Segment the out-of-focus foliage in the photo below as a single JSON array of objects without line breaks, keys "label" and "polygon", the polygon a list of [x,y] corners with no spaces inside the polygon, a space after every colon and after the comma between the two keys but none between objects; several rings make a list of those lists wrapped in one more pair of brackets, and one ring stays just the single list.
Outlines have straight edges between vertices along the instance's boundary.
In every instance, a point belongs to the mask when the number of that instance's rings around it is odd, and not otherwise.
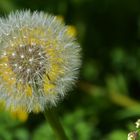
[{"label": "out-of-focus foliage", "polygon": [[[18,9],[28,9],[49,12],[63,17],[67,25],[75,26],[77,33],[75,32],[83,50],[82,54],[83,56],[83,63],[79,80],[76,87],[63,102],[59,104],[58,111],[61,120],[68,135],[71,140],[122,140],[127,139],[127,133],[135,129],[132,122],[140,118],[140,0],[62,0],[0,0],[0,12],[1,16],[4,16],[10,12]],[[27,121],[23,122],[19,120],[17,121],[8,113],[1,111],[0,116],[0,139],[5,140],[54,140],[55,136],[42,114],[30,114]]]},{"label": "out-of-focus foliage", "polygon": [[[0,139],[3,140],[28,140],[29,138],[29,133],[26,128],[22,126],[23,124],[23,119],[21,119],[21,116],[19,117],[15,116],[15,115],[5,111],[1,108],[0,111]],[[21,115],[22,115],[23,114],[19,114]]]}]

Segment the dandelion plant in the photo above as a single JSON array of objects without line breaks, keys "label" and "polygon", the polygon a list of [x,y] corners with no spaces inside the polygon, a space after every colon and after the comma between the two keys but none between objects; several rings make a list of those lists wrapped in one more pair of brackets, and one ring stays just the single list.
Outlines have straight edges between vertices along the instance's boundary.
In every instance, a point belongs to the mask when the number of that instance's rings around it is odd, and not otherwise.
[{"label": "dandelion plant", "polygon": [[[55,16],[43,13],[43,12],[18,11],[17,11],[12,13],[7,17],[0,19],[0,84],[0,100],[4,101],[7,109],[14,110],[20,109],[25,111],[29,113],[32,112],[45,112],[46,118],[48,115],[48,119],[57,133],[58,132],[63,131],[59,123],[55,119],[57,118],[53,114],[51,108],[57,105],[58,101],[64,98],[67,93],[73,86],[78,76],[79,68],[81,63],[80,56],[80,47],[75,38],[72,34],[70,34],[68,26],[64,25],[64,23]],[[63,136],[59,139],[66,137],[62,134]]]}]

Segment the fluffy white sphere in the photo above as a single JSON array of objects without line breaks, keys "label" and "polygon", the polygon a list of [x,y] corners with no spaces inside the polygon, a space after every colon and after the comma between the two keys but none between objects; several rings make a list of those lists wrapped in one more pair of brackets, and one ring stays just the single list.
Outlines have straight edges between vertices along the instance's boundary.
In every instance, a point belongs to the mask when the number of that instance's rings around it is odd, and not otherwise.
[{"label": "fluffy white sphere", "polygon": [[13,110],[22,109],[28,112],[35,111],[43,111],[46,107],[55,106],[58,101],[71,89],[75,82],[81,62],[80,53],[80,48],[79,44],[75,41],[75,37],[71,34],[68,27],[64,25],[58,17],[46,14],[42,12],[35,12],[31,13],[30,11],[18,11],[11,14],[6,18],[0,20],[0,79],[0,99],[6,103],[6,107]]}]

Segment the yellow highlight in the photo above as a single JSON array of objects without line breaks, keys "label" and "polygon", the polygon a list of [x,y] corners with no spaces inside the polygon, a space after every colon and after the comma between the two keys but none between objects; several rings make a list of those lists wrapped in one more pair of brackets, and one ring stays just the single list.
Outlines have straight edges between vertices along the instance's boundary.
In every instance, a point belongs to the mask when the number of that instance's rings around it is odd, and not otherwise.
[{"label": "yellow highlight", "polygon": [[22,92],[25,93],[26,96],[32,96],[32,88],[28,85],[23,85],[19,83],[15,86],[17,86],[18,91],[22,93]]},{"label": "yellow highlight", "polygon": [[[52,93],[52,91],[55,87],[55,85],[51,83],[50,82],[47,76],[44,77],[44,81],[45,81],[43,85],[45,93]],[[52,80],[51,79],[51,81],[52,81]]]},{"label": "yellow highlight", "polygon": [[7,63],[8,61],[8,57],[5,56],[1,58],[0,61],[1,65],[3,63]]},{"label": "yellow highlight", "polygon": [[44,87],[45,94],[46,93],[52,93],[51,90],[55,88],[55,85],[48,83],[45,82]]},{"label": "yellow highlight", "polygon": [[57,80],[58,76],[59,76],[64,73],[63,69],[58,65],[54,65],[56,64],[52,65],[52,68],[50,72],[49,71],[49,76],[52,81],[53,81]]},{"label": "yellow highlight", "polygon": [[38,104],[36,104],[33,110],[34,113],[39,113],[41,109],[40,110],[40,105]]},{"label": "yellow highlight", "polygon": [[25,91],[26,95],[28,96],[32,96],[32,90],[30,86],[28,85],[27,84]]},{"label": "yellow highlight", "polygon": [[11,114],[14,118],[18,119],[23,122],[25,122],[28,118],[28,113],[27,112],[20,109],[16,109],[18,110],[11,112]]},{"label": "yellow highlight", "polygon": [[73,26],[67,26],[67,34],[73,37],[76,37],[77,35],[77,31],[75,27]]},{"label": "yellow highlight", "polygon": [[51,82],[55,82],[59,76],[63,74],[64,73],[64,69],[61,67],[61,63],[62,65],[64,61],[61,57],[57,56],[62,53],[60,52],[63,52],[63,48],[61,49],[60,47],[58,51],[57,49],[57,45],[60,44],[56,41],[58,40],[51,40],[53,41],[49,41],[48,44],[45,45],[50,46],[52,45],[53,46],[53,50],[51,47],[46,47],[46,53],[50,56],[49,58],[49,62],[51,65],[51,66],[50,70],[48,74],[50,78]]},{"label": "yellow highlight", "polygon": [[[19,108],[15,111],[7,110],[8,112],[8,114],[9,112],[12,117],[21,121],[24,122],[27,120],[28,116],[27,112],[23,110],[20,108]],[[4,111],[5,105],[5,101],[1,100],[0,101],[0,112],[3,111]],[[9,108],[12,109],[12,108],[13,107]]]},{"label": "yellow highlight", "polygon": [[10,43],[14,45],[14,47],[20,47],[18,46],[22,43],[21,42],[24,44],[32,45],[30,44],[35,43],[40,45],[40,44],[44,45],[41,43],[45,43],[44,42],[38,39],[38,36],[45,38],[45,33],[43,28],[39,28],[29,29],[25,27],[23,28],[21,28],[19,33],[20,33],[21,36],[19,36],[14,40],[12,40],[14,41]]},{"label": "yellow highlight", "polygon": [[[15,76],[13,72],[7,63],[8,63],[8,59],[6,56],[0,59],[0,74],[3,80],[6,84],[8,88],[6,88],[10,91],[12,88],[12,87],[16,82]],[[7,64],[7,66],[3,65],[6,64]]]},{"label": "yellow highlight", "polygon": [[59,15],[56,17],[57,19],[58,20],[63,23],[64,23],[64,17],[60,15]]}]

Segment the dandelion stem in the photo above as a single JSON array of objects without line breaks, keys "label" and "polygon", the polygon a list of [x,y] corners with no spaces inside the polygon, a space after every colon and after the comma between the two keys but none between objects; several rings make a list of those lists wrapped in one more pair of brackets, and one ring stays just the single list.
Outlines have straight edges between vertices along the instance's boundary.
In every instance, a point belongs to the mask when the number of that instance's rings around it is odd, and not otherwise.
[{"label": "dandelion stem", "polygon": [[59,140],[68,140],[68,139],[61,124],[55,111],[52,107],[51,109],[46,109],[44,112],[45,117],[54,131],[56,135]]}]

